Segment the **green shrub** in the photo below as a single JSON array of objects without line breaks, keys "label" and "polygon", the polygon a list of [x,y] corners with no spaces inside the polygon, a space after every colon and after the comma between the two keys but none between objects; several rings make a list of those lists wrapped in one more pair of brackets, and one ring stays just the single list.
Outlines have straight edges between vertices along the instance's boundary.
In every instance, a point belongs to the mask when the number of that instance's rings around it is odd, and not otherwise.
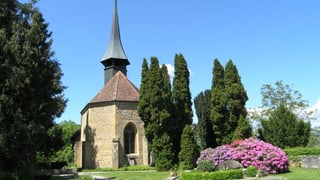
[{"label": "green shrub", "polygon": [[151,170],[155,170],[155,167],[147,166],[126,166],[128,167],[123,167],[118,170],[129,171],[138,171]]},{"label": "green shrub", "polygon": [[92,180],[92,177],[87,175],[83,175],[85,176],[80,176],[76,179],[79,180]]},{"label": "green shrub", "polygon": [[309,155],[320,155],[320,147],[298,147],[294,148],[287,148],[282,150],[286,153],[286,155],[290,157],[291,156]]},{"label": "green shrub", "polygon": [[243,173],[241,169],[237,170],[230,170],[211,172],[212,173],[204,172],[190,172],[182,173],[181,175],[181,179],[184,180],[209,180],[207,179],[214,180],[221,180],[238,179],[242,179],[243,177]]},{"label": "green shrub", "polygon": [[155,166],[158,171],[165,171],[171,169],[173,166],[174,153],[173,152],[173,145],[168,134],[164,133],[160,138],[158,137],[154,139],[153,145],[153,149],[155,160]]},{"label": "green shrub", "polygon": [[205,171],[210,172],[215,170],[215,167],[213,163],[207,160],[201,160],[198,164],[197,169],[201,171]]},{"label": "green shrub", "polygon": [[245,174],[250,177],[255,177],[257,174],[257,167],[253,166],[250,166],[246,168],[246,173]]},{"label": "green shrub", "polygon": [[188,169],[192,169],[196,167],[196,164],[197,158],[199,155],[198,147],[194,138],[192,129],[190,125],[186,125],[183,131],[181,138],[181,149],[179,153],[179,159],[180,165],[179,163],[180,168],[184,170]]}]

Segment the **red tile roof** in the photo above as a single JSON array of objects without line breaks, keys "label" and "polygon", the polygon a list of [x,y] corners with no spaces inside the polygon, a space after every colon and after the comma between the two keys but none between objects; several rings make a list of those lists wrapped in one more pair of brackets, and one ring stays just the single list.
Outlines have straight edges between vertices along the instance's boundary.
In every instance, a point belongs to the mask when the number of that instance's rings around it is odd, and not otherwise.
[{"label": "red tile roof", "polygon": [[110,79],[100,91],[90,102],[91,103],[101,102],[112,101],[139,101],[139,91],[137,87],[130,81],[128,79],[121,71],[119,71]]}]

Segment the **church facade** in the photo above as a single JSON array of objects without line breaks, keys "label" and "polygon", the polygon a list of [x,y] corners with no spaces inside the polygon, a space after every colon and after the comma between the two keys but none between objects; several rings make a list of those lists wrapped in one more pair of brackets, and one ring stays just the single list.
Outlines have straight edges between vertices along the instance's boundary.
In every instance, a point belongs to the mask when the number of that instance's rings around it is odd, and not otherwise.
[{"label": "church facade", "polygon": [[77,167],[87,169],[109,167],[117,168],[130,165],[148,165],[148,144],[144,132],[144,124],[138,115],[137,108],[139,101],[139,91],[136,87],[127,77],[127,71],[126,66],[130,64],[123,49],[121,42],[117,6],[116,0],[115,1],[111,35],[109,45],[101,61],[104,66],[104,79],[105,77],[104,87],[98,93],[81,111],[81,127],[80,132],[76,136],[74,149],[75,159],[75,163]]}]

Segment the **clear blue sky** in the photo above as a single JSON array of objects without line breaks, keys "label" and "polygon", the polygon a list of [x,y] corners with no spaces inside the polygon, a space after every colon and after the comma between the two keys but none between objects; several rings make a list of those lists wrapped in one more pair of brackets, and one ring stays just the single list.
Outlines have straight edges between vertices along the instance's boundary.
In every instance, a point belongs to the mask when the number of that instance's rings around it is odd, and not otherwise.
[{"label": "clear blue sky", "polygon": [[[247,108],[253,108],[261,105],[260,87],[265,83],[272,84],[280,79],[302,93],[304,99],[308,100],[311,106],[315,105],[320,99],[320,1],[276,0],[256,1],[258,0],[229,1],[201,0],[197,1],[173,0],[164,0],[158,1],[142,0],[132,1],[118,0],[118,9],[122,42],[126,54],[131,64],[127,67],[129,79],[138,87],[140,86],[141,67],[143,58],[158,57],[161,64],[173,64],[175,53],[182,53],[187,61],[191,73],[190,82],[190,87],[193,98],[200,92],[211,87],[213,60],[217,57],[224,66],[230,58],[237,67],[248,95]],[[70,120],[80,123],[80,110],[103,88],[104,78],[103,65],[99,62],[106,50],[110,37],[114,3],[114,0],[80,1],[50,0],[42,0],[37,4],[49,25],[49,30],[53,33],[52,37],[54,41],[52,48],[64,74],[62,84],[68,87],[65,91],[65,96],[69,101],[63,115],[57,121]]]}]

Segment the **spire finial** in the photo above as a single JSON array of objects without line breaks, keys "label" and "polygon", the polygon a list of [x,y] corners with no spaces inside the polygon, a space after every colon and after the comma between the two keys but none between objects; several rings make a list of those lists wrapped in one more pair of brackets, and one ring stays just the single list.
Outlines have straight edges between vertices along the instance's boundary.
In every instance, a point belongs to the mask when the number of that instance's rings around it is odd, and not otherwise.
[{"label": "spire finial", "polygon": [[109,45],[101,61],[105,68],[104,70],[105,74],[105,84],[119,71],[123,72],[126,76],[127,73],[126,66],[130,64],[125,54],[124,50],[122,46],[120,35],[120,31],[119,24],[117,8],[117,0],[115,0],[114,3],[114,11],[112,23],[112,27]]},{"label": "spire finial", "polygon": [[[115,0],[114,3],[114,13],[113,18],[111,35],[109,44],[108,48],[103,57],[101,61],[104,61],[111,58],[121,59],[125,59],[127,60],[121,41],[120,32],[119,21],[118,17],[117,4],[117,0]],[[129,62],[128,63],[129,65]]]}]

